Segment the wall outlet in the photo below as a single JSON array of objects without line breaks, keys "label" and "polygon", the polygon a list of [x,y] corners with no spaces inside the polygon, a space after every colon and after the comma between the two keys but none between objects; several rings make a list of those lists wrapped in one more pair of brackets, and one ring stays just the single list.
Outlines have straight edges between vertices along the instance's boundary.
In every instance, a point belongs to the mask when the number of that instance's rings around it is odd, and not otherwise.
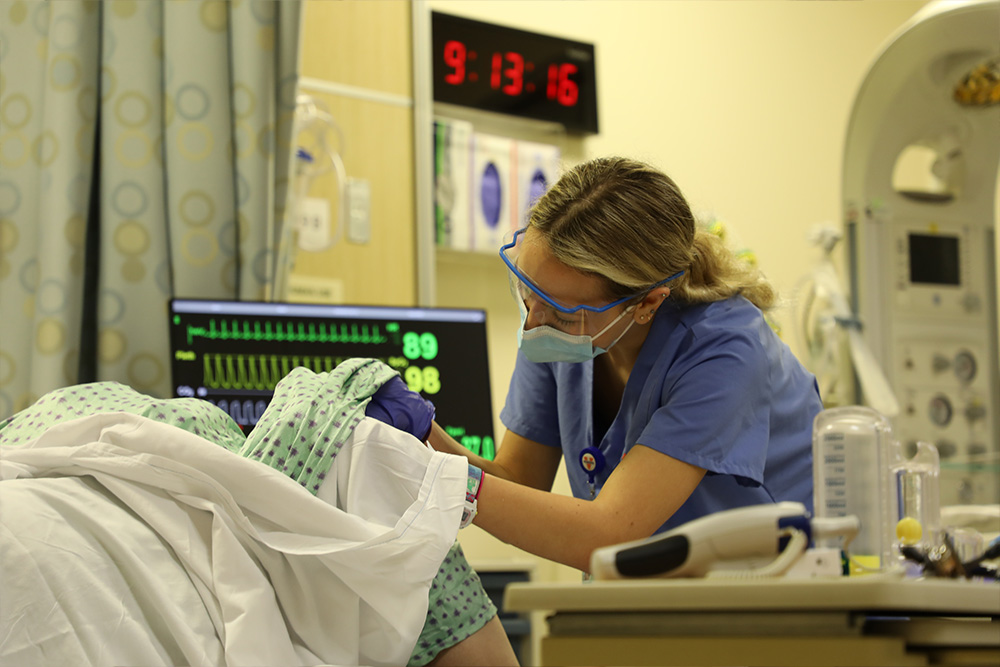
[{"label": "wall outlet", "polygon": [[298,243],[300,249],[307,251],[316,252],[324,250],[329,247],[331,239],[330,220],[330,206],[329,201],[323,198],[307,198],[302,201],[297,221]]},{"label": "wall outlet", "polygon": [[349,241],[358,244],[364,244],[370,242],[371,238],[370,209],[371,199],[370,184],[367,180],[352,178],[348,180],[348,221],[347,236]]}]

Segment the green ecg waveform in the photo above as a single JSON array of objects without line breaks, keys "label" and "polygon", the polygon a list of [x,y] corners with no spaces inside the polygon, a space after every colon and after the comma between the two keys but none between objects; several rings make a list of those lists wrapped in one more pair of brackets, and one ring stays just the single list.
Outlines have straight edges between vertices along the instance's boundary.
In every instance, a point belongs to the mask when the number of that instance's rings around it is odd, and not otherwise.
[{"label": "green ecg waveform", "polygon": [[303,367],[317,373],[330,371],[346,359],[345,357],[318,356],[281,355],[205,354],[203,358],[203,378],[205,386],[211,389],[273,391],[277,383],[296,367]]},{"label": "green ecg waveform", "polygon": [[[206,327],[187,324],[187,341],[190,346],[194,338],[201,337],[216,340],[234,340],[257,341],[336,343],[382,344],[390,341],[389,337],[381,331],[378,325],[335,323],[324,324],[287,322],[245,322],[220,320],[218,324],[213,318]],[[398,332],[394,332],[394,337],[398,338]],[[391,323],[386,329],[392,329]]]}]

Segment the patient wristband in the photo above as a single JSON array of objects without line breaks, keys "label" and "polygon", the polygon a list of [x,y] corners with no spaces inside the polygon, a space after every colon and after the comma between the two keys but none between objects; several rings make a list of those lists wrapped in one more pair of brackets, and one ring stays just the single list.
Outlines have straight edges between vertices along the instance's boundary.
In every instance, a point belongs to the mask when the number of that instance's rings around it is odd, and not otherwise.
[{"label": "patient wristband", "polygon": [[460,529],[469,526],[477,514],[478,500],[478,496],[482,486],[483,472],[480,468],[470,464],[468,467],[468,474],[466,496],[465,503],[463,509]]}]

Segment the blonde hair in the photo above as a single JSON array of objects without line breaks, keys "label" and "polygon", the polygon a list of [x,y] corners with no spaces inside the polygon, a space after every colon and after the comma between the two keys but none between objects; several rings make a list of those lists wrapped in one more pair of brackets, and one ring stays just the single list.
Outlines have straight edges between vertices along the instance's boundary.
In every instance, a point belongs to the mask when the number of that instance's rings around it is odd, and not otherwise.
[{"label": "blonde hair", "polygon": [[604,157],[580,164],[563,175],[535,204],[530,214],[529,225],[542,235],[554,256],[564,264],[584,273],[602,276],[606,281],[610,300],[640,292],[680,271],[684,274],[669,283],[672,299],[685,304],[711,303],[740,294],[764,311],[777,303],[777,293],[759,271],[736,256],[717,236],[697,227],[690,207],[677,186],[666,174],[644,163],[621,157]]}]

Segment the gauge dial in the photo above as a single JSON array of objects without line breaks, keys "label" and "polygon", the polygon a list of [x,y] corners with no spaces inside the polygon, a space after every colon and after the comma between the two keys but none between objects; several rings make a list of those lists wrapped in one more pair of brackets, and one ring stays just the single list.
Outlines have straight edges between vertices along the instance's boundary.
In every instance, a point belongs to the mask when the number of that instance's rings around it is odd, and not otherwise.
[{"label": "gauge dial", "polygon": [[934,424],[941,427],[947,426],[950,422],[953,416],[953,409],[951,401],[945,396],[939,394],[932,398],[929,405],[929,417]]}]

